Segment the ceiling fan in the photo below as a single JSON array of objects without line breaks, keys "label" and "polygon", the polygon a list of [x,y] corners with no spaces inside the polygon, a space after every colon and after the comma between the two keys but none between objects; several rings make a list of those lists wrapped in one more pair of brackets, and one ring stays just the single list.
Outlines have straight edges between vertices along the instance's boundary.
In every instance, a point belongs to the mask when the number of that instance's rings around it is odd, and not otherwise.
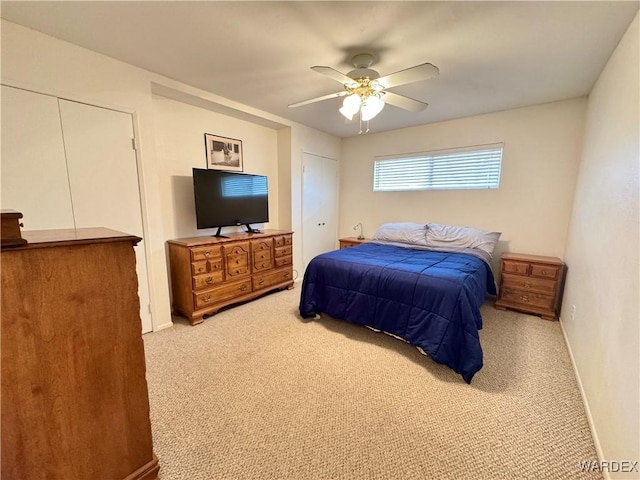
[{"label": "ceiling fan", "polygon": [[375,117],[384,107],[387,103],[406,110],[417,112],[425,109],[428,104],[387,90],[390,88],[428,79],[438,74],[440,69],[429,63],[421,64],[381,77],[377,71],[369,68],[373,62],[373,58],[371,54],[364,53],[353,56],[352,62],[355,69],[347,73],[346,75],[328,66],[314,66],[310,69],[327,76],[343,84],[343,91],[322,96],[289,105],[290,109],[337,97],[345,97],[342,107],[338,110],[348,119],[352,120],[354,115],[359,112],[361,121],[367,121]]}]

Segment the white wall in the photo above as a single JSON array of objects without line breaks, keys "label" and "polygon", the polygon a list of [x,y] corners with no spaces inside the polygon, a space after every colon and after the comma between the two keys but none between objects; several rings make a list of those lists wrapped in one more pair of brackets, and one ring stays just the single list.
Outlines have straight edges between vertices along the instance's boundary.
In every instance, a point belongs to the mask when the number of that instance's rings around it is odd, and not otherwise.
[{"label": "white wall", "polygon": [[[639,133],[640,103],[639,20],[637,16],[602,72],[589,97],[582,162],[580,166],[566,250],[568,273],[561,320],[576,366],[602,459],[610,461],[640,460],[639,438],[640,434],[639,299],[640,292],[639,223]],[[611,475],[622,478],[640,478],[637,471],[627,475]],[[570,311],[573,304],[576,308],[573,319]]]},{"label": "white wall", "polygon": [[[279,224],[278,189],[277,131],[273,129],[242,120],[237,119],[160,96],[153,95],[153,107],[156,142],[156,155],[159,168],[159,187],[162,192],[162,216],[164,233],[169,238],[209,235],[215,233],[215,229],[197,230],[196,225],[192,175],[192,168],[206,168],[206,158],[204,146],[204,132],[242,140],[243,154],[243,172],[268,176],[269,192],[269,223],[264,225],[267,229]],[[240,231],[238,227],[225,227],[223,232]]]},{"label": "white wall", "polygon": [[[150,267],[151,298],[154,331],[171,325],[169,290],[166,255],[166,241],[188,230],[188,226],[174,222],[175,212],[167,213],[165,209],[173,192],[167,189],[167,172],[172,172],[171,160],[166,155],[166,119],[159,122],[162,137],[156,132],[155,109],[165,112],[154,100],[152,90],[164,90],[189,99],[184,102],[202,104],[224,116],[211,115],[190,107],[176,110],[187,115],[189,126],[176,133],[187,137],[173,140],[190,142],[181,149],[203,157],[204,140],[186,135],[187,130],[203,125],[208,133],[223,133],[230,127],[229,137],[243,139],[245,135],[252,140],[246,145],[245,158],[257,172],[264,171],[270,176],[270,182],[277,185],[284,179],[285,189],[275,188],[269,193],[276,202],[272,210],[275,220],[270,222],[270,228],[295,228],[301,224],[298,203],[300,198],[301,150],[317,149],[339,155],[340,139],[197,89],[7,21],[2,19],[0,24],[2,68],[2,83],[100,106],[132,113],[138,142],[138,165],[141,179],[143,212],[148,263]],[[268,144],[269,164],[254,159],[253,140],[257,146]],[[302,263],[294,236],[294,268],[299,270]],[[177,170],[184,173],[184,164],[193,160],[179,157]],[[275,128],[284,128],[288,135],[277,134]],[[280,145],[280,140],[288,141],[291,145]],[[172,204],[168,210],[176,210]]]},{"label": "white wall", "polygon": [[[353,225],[363,222],[365,236],[371,237],[381,223],[393,221],[434,222],[473,226],[488,230],[502,232],[501,241],[494,255],[498,257],[502,250],[563,257],[574,189],[581,149],[586,98],[570,100],[375,134],[345,139],[342,157],[340,236],[354,236]],[[500,188],[496,190],[471,190],[404,192],[372,192],[374,156],[435,150],[503,142],[504,148]]]}]

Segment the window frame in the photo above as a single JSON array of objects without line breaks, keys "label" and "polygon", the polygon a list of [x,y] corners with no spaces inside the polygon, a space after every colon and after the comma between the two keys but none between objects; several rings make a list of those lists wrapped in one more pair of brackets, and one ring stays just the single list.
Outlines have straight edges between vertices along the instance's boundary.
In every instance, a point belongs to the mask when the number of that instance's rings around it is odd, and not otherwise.
[{"label": "window frame", "polygon": [[[444,190],[497,190],[500,184],[504,151],[504,142],[436,150],[413,153],[378,156],[374,157],[373,168],[373,192]],[[472,170],[471,165],[474,160],[481,160],[480,168]],[[416,165],[408,172],[401,172],[400,168],[410,168],[412,163]],[[387,179],[379,177],[385,174],[383,165],[387,166]],[[447,166],[453,167],[453,175],[458,178],[452,178],[452,169],[445,173]],[[394,173],[392,164],[398,162]],[[462,174],[465,178],[459,179]]]}]

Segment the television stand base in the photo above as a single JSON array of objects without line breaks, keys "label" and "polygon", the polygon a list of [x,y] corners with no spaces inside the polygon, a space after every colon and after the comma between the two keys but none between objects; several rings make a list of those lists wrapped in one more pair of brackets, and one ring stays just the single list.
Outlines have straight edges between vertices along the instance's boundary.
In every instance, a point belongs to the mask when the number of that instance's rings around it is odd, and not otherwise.
[{"label": "television stand base", "polygon": [[212,237],[217,238],[230,238],[227,236],[225,236],[221,234],[221,231],[222,227],[218,227],[218,228],[217,232],[213,235],[212,236]]},{"label": "television stand base", "polygon": [[254,233],[252,234],[262,233],[262,231],[258,229],[253,228],[250,224],[246,224],[245,226],[246,228],[246,233],[250,233],[248,234]]}]

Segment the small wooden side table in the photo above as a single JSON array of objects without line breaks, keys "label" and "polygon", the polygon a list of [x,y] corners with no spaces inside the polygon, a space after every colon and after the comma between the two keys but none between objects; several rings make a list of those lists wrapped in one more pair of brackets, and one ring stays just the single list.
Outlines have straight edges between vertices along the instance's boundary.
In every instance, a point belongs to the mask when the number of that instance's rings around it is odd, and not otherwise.
[{"label": "small wooden side table", "polygon": [[537,315],[547,320],[558,320],[566,270],[566,266],[560,258],[526,254],[506,253],[501,256],[501,275],[498,298],[495,303],[495,308],[503,310],[508,308]]},{"label": "small wooden side table", "polygon": [[370,239],[359,239],[355,237],[345,237],[347,238],[343,238],[339,239],[339,243],[340,249],[351,247],[365,243],[370,241]]}]

